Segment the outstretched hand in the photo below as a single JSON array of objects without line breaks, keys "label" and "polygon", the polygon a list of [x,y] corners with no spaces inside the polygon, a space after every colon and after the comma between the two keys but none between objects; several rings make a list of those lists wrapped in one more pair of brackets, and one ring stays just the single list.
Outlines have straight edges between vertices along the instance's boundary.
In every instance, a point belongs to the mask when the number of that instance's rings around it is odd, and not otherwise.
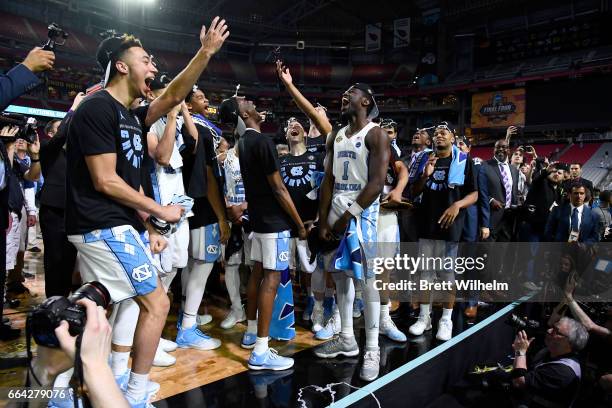
[{"label": "outstretched hand", "polygon": [[205,26],[202,26],[200,34],[200,41],[202,46],[201,50],[211,54],[218,53],[224,42],[228,37],[230,33],[224,19],[220,19],[217,15],[212,21],[209,29],[207,31]]},{"label": "outstretched hand", "polygon": [[291,75],[288,67],[284,66],[282,61],[278,60],[276,62],[276,67],[277,73],[282,82],[286,85],[292,83],[292,77]]}]

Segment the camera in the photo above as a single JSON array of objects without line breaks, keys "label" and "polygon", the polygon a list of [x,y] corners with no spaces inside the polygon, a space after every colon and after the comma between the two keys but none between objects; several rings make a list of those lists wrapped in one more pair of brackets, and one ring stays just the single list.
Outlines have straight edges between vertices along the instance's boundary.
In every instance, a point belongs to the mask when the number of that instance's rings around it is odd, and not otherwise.
[{"label": "camera", "polygon": [[8,125],[19,126],[19,131],[15,136],[10,138],[6,137],[5,139],[11,139],[8,141],[13,141],[17,139],[22,139],[31,144],[35,142],[37,137],[37,120],[32,117],[27,117],[20,114],[15,114],[3,112],[0,116],[0,128]]},{"label": "camera", "polygon": [[512,327],[518,331],[524,330],[530,335],[531,335],[539,330],[541,326],[539,322],[533,320],[529,320],[525,318],[522,318],[517,315],[513,313],[506,319],[506,324]]},{"label": "camera", "polygon": [[53,348],[59,348],[59,343],[54,332],[62,320],[68,321],[69,326],[69,332],[73,337],[82,333],[86,324],[86,312],[84,307],[75,303],[81,299],[86,298],[92,301],[106,309],[109,305],[111,301],[110,295],[108,291],[100,282],[93,281],[84,284],[68,298],[59,296],[55,296],[48,299],[36,308],[29,314],[27,324],[35,341],[38,345]]},{"label": "camera", "polygon": [[43,48],[44,50],[51,51],[55,50],[56,46],[60,46],[64,45],[67,38],[69,34],[65,31],[57,24],[52,22],[48,27],[48,39]]}]

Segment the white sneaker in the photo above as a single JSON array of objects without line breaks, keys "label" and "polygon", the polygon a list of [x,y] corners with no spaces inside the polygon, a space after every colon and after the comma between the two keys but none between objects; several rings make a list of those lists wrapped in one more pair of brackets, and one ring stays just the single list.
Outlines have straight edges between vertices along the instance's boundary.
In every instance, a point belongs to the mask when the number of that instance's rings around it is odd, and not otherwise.
[{"label": "white sneaker", "polygon": [[312,329],[313,333],[315,333],[321,330],[324,326],[323,327],[324,321],[324,310],[322,305],[318,308],[316,304],[313,308],[312,315],[311,313]]},{"label": "white sneaker", "polygon": [[246,321],[246,315],[243,308],[241,306],[240,310],[231,309],[229,313],[225,319],[221,322],[220,326],[224,329],[230,329],[234,327],[238,322]]},{"label": "white sneaker", "polygon": [[153,366],[160,367],[166,367],[174,365],[176,362],[176,358],[166,352],[158,345],[153,362]]},{"label": "white sneaker", "polygon": [[177,344],[173,341],[162,338],[160,338],[160,340],[159,345],[164,352],[172,352],[176,350],[177,348]]},{"label": "white sneaker", "polygon": [[451,319],[444,318],[439,320],[438,329],[436,336],[436,340],[437,339],[441,341],[446,341],[452,338],[452,332],[453,324]]},{"label": "white sneaker", "polygon": [[419,316],[418,320],[412,325],[411,325],[409,329],[409,333],[414,336],[418,336],[422,335],[424,331],[426,331],[431,330],[432,326],[431,325],[431,319],[428,315],[427,317]]},{"label": "white sneaker", "polygon": [[209,323],[213,320],[211,315],[207,314],[202,314],[204,315],[197,315],[197,317],[196,319],[197,325],[205,325]]}]

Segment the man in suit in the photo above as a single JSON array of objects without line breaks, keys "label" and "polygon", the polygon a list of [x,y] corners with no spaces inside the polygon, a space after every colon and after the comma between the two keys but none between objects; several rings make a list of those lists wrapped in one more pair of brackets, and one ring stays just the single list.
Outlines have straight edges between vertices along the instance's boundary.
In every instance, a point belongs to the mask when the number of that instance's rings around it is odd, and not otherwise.
[{"label": "man in suit", "polygon": [[78,93],[70,110],[58,126],[50,122],[45,129],[50,139],[41,143],[41,169],[45,182],[42,188],[40,199],[40,224],[44,245],[45,297],[58,296],[67,296],[72,288],[72,276],[75,264],[77,252],[73,244],[69,242],[64,228],[66,168],[66,153],[64,148],[68,129],[73,113],[83,98],[83,93]]},{"label": "man in suit", "polygon": [[490,240],[498,242],[508,242],[513,239],[514,219],[510,209],[518,204],[518,183],[519,177],[518,170],[509,164],[508,158],[509,154],[509,143],[504,139],[500,139],[495,143],[494,152],[494,158],[483,163],[478,176],[479,196],[481,240]]},{"label": "man in suit", "polygon": [[579,163],[571,163],[569,169],[570,179],[565,181],[564,185],[564,189],[569,195],[572,184],[578,184],[583,185],[586,189],[587,193],[586,202],[590,202],[593,197],[594,188],[593,183],[589,180],[582,177],[582,165]]},{"label": "man in suit", "polygon": [[12,101],[40,84],[40,79],[33,74],[45,71],[53,68],[55,57],[54,52],[44,50],[39,47],[35,47],[28,54],[26,58],[22,63],[17,65],[6,74],[0,74],[0,110],[4,110]]},{"label": "man in suit", "polygon": [[576,183],[572,185],[570,192],[569,202],[556,207],[552,210],[545,228],[545,240],[549,242],[576,242],[592,243],[600,241],[598,221],[596,216],[589,206],[585,205],[586,192],[587,190],[584,185]]}]

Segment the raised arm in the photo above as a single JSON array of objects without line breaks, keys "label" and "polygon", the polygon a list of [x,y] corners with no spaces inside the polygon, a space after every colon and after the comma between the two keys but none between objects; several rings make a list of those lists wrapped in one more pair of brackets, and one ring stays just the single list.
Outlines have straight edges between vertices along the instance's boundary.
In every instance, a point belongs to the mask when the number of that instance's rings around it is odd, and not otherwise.
[{"label": "raised arm", "polygon": [[174,79],[165,89],[161,96],[153,101],[150,105],[147,115],[145,123],[150,126],[161,117],[167,113],[176,105],[183,101],[209,63],[210,59],[221,47],[229,34],[225,20],[215,16],[208,31],[205,26],[202,26],[200,37],[201,47],[186,67]]},{"label": "raised arm", "polygon": [[[170,111],[166,117],[167,121],[163,131],[156,124],[148,136],[148,144],[149,154],[160,166],[168,166],[171,158],[176,138],[176,128],[177,116],[182,104],[179,104]],[[162,133],[161,138],[158,138],[158,133]]]},{"label": "raised arm", "polygon": [[300,110],[312,121],[321,134],[327,135],[332,131],[332,127],[327,117],[318,113],[316,109],[302,94],[293,83],[289,69],[283,65],[281,61],[276,61],[276,66],[279,77],[282,82]]}]

